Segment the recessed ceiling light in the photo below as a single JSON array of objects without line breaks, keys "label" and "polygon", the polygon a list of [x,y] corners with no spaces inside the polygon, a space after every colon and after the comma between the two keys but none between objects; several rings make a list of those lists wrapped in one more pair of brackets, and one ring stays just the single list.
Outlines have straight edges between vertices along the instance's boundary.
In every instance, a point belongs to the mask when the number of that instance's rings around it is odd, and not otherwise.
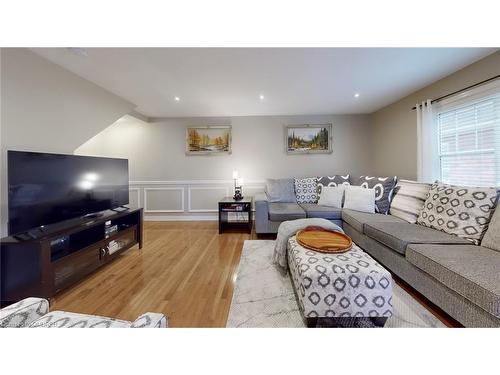
[{"label": "recessed ceiling light", "polygon": [[180,98],[177,96],[176,95],[174,99],[176,99],[174,100],[178,102],[179,100],[180,102]]},{"label": "recessed ceiling light", "polygon": [[259,98],[261,99],[259,100],[264,100],[264,98],[265,98],[263,94],[260,94]]},{"label": "recessed ceiling light", "polygon": [[355,93],[354,96],[356,98],[357,98],[361,95],[359,93]]}]

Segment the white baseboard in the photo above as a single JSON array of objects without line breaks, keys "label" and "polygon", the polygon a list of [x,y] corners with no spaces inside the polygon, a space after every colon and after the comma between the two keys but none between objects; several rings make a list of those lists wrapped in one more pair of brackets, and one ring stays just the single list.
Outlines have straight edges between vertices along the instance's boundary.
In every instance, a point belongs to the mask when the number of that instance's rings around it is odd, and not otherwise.
[{"label": "white baseboard", "polygon": [[218,215],[156,215],[145,215],[144,218],[145,221],[218,221]]}]

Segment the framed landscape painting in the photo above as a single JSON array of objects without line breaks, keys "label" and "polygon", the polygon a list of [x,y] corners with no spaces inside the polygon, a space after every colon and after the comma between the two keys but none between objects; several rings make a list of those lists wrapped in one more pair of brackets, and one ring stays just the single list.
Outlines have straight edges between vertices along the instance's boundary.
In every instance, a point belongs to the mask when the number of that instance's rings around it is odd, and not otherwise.
[{"label": "framed landscape painting", "polygon": [[298,154],[321,153],[332,153],[332,124],[319,124],[317,125],[294,125],[286,126],[286,150],[288,154]]},{"label": "framed landscape painting", "polygon": [[205,126],[203,127],[188,127],[186,133],[186,155],[200,155],[223,154],[231,154],[231,126]]}]

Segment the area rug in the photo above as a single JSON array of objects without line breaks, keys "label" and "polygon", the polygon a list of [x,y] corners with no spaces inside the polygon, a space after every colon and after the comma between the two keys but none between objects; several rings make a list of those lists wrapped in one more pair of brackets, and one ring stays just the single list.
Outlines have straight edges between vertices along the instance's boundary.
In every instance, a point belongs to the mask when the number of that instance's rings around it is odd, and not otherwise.
[{"label": "area rug", "polygon": [[[272,263],[272,255],[275,241],[265,240],[246,240],[244,244],[237,275],[236,282],[226,327],[254,327],[269,328],[276,327],[289,328],[306,327],[300,314],[290,277],[281,275]],[[432,327],[444,327],[444,324],[395,283],[393,290],[393,315],[386,323],[385,328]]]}]

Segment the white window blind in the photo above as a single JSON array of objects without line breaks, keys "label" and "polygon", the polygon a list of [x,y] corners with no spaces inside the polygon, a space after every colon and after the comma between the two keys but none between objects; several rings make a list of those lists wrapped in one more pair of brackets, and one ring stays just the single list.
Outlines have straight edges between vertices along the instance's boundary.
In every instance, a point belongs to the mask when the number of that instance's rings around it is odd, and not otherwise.
[{"label": "white window blind", "polygon": [[442,112],[438,114],[439,151],[441,178],[442,182],[457,185],[480,186],[500,186],[500,93],[493,96],[449,110]]}]

